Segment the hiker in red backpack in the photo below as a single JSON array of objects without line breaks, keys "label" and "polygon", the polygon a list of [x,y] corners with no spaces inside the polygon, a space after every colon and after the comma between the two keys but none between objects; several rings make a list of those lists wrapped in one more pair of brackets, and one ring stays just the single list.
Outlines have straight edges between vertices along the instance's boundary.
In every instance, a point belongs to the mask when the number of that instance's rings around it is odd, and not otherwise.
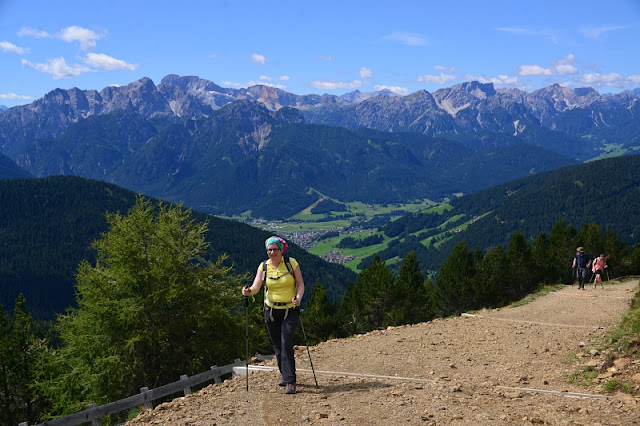
[{"label": "hiker in red backpack", "polygon": [[593,261],[592,271],[595,275],[594,282],[594,289],[599,282],[602,288],[604,288],[602,278],[602,274],[604,273],[604,269],[608,267],[606,263],[607,257],[603,254],[602,254]]},{"label": "hiker in red backpack", "polygon": [[281,379],[278,385],[286,387],[285,394],[296,394],[296,374],[293,344],[294,335],[300,321],[300,306],[304,292],[304,283],[300,268],[296,260],[284,255],[288,248],[286,241],[279,237],[273,236],[264,241],[269,259],[261,263],[251,286],[243,288],[242,295],[247,296],[256,294],[265,283],[265,297],[264,318],[268,334],[274,350],[281,375]]}]

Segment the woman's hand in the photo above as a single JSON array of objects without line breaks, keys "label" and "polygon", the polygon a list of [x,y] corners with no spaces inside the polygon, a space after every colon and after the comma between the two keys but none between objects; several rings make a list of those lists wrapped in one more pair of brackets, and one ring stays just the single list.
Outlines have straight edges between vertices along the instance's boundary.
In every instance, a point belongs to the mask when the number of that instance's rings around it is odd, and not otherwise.
[{"label": "woman's hand", "polygon": [[253,293],[252,292],[250,287],[243,287],[242,291],[242,295],[245,296],[249,296]]},{"label": "woman's hand", "polygon": [[293,300],[292,298],[292,303],[297,307],[299,307],[301,304],[301,299],[300,299],[296,296],[294,296]]}]

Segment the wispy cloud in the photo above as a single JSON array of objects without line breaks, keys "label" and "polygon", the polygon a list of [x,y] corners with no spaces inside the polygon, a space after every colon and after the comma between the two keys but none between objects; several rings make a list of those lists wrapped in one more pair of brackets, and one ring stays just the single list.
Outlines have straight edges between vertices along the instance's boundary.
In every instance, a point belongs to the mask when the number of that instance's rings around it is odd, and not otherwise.
[{"label": "wispy cloud", "polygon": [[363,85],[362,81],[358,80],[354,80],[345,82],[343,81],[329,80],[316,80],[311,82],[311,86],[317,89],[322,90],[338,90],[343,89],[354,90],[359,88]]},{"label": "wispy cloud", "polygon": [[359,73],[360,78],[365,79],[369,79],[373,77],[373,72],[369,69],[365,67],[361,67],[363,68],[360,68]]},{"label": "wispy cloud", "polygon": [[374,85],[374,90],[376,91],[389,90],[397,94],[404,96],[408,95],[410,93],[409,89],[405,87],[395,86],[377,85]]},{"label": "wispy cloud", "polygon": [[20,95],[13,93],[0,94],[0,99],[15,100],[29,100],[34,99],[30,96]]},{"label": "wispy cloud", "polygon": [[252,62],[257,64],[264,65],[266,64],[266,58],[264,55],[258,54],[252,54],[251,56],[251,60]]},{"label": "wispy cloud", "polygon": [[562,76],[578,74],[579,71],[577,67],[573,65],[576,61],[575,55],[569,54],[565,57],[557,60],[553,62],[552,66],[556,73]]},{"label": "wispy cloud", "polygon": [[23,48],[6,41],[0,41],[0,50],[5,51],[3,52],[15,53],[21,55],[31,52],[29,48]]},{"label": "wispy cloud", "polygon": [[333,61],[334,58],[332,56],[322,55],[318,55],[319,58],[325,61]]},{"label": "wispy cloud", "polygon": [[534,29],[518,27],[500,27],[495,29],[497,31],[526,36],[541,37],[545,38],[549,40],[554,44],[558,44],[560,31],[552,29],[547,28],[539,29]]},{"label": "wispy cloud", "polygon": [[575,78],[574,81],[579,84],[591,87],[598,88],[605,87],[621,89],[637,87],[640,85],[640,75],[633,75],[623,76],[617,73],[599,74],[601,73],[589,73]]},{"label": "wispy cloud", "polygon": [[447,74],[441,72],[439,75],[420,75],[415,79],[419,82],[427,84],[447,84],[455,80],[457,77],[453,75]]},{"label": "wispy cloud", "polygon": [[497,87],[515,87],[525,89],[527,85],[516,76],[500,75],[493,77],[481,76],[465,75],[465,80],[470,81],[477,81],[481,83],[493,83]]},{"label": "wispy cloud", "polygon": [[518,74],[521,76],[548,76],[553,75],[553,71],[548,68],[544,68],[537,64],[532,65],[523,65],[519,66],[519,70]]},{"label": "wispy cloud", "polygon": [[79,42],[82,50],[88,51],[96,47],[96,40],[103,38],[105,34],[99,34],[93,31],[77,26],[71,26],[61,30],[55,37],[67,42]]},{"label": "wispy cloud", "polygon": [[394,32],[383,37],[384,40],[392,41],[411,46],[422,46],[427,44],[427,39],[422,35],[417,33],[403,32]]},{"label": "wispy cloud", "polygon": [[79,26],[73,25],[62,29],[53,35],[46,31],[29,27],[22,27],[18,33],[18,36],[24,37],[43,38],[53,38],[68,42],[79,42],[81,49],[86,51],[95,48],[96,44],[96,41],[104,37],[106,33],[99,34],[94,31]]},{"label": "wispy cloud", "polygon": [[75,77],[87,72],[91,71],[91,69],[87,67],[78,64],[68,65],[63,57],[57,57],[59,58],[50,59],[48,63],[33,63],[24,59],[21,61],[22,65],[51,75],[54,80]]},{"label": "wispy cloud", "polygon": [[17,34],[21,37],[31,37],[40,39],[41,38],[51,38],[51,36],[48,32],[30,27],[26,26],[28,27],[25,27],[21,28]]},{"label": "wispy cloud", "polygon": [[627,27],[618,25],[605,26],[601,26],[589,25],[591,26],[586,26],[580,29],[580,33],[585,37],[591,39],[598,39],[605,34],[609,32],[622,30],[627,29]]},{"label": "wispy cloud", "polygon": [[447,67],[440,65],[436,65],[433,67],[435,70],[442,71],[452,73],[456,73],[461,71],[458,68],[454,67]]},{"label": "wispy cloud", "polygon": [[103,69],[107,71],[129,70],[132,71],[137,69],[138,65],[128,63],[122,60],[120,60],[104,54],[88,53],[86,59],[83,61],[88,65],[97,68]]}]

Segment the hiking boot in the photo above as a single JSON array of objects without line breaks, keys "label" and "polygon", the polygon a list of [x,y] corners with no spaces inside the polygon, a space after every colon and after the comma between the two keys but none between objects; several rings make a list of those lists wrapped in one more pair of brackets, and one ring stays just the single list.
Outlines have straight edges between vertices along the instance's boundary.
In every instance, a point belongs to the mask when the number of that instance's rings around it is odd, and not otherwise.
[{"label": "hiking boot", "polygon": [[278,386],[284,387],[285,385],[286,387],[286,381],[285,383],[284,379],[280,379],[279,383],[278,381]]},{"label": "hiking boot", "polygon": [[286,386],[285,394],[296,394],[296,385],[291,383],[287,383]]}]

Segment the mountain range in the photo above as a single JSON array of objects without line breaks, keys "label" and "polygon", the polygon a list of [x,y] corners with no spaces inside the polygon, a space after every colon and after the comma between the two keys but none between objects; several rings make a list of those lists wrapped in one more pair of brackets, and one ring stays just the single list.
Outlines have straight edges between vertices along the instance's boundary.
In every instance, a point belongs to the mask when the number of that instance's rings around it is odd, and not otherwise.
[{"label": "mountain range", "polygon": [[32,176],[73,175],[110,182],[135,191],[171,201],[184,201],[186,205],[207,213],[230,215],[250,211],[254,217],[287,218],[324,196],[344,201],[395,202],[424,198],[441,199],[471,192],[513,179],[606,156],[637,152],[640,145],[640,98],[636,90],[605,96],[590,88],[570,89],[555,85],[530,93],[514,89],[495,89],[493,85],[469,82],[432,92],[420,91],[404,97],[388,91],[362,93],[357,91],[342,95],[296,95],[268,86],[259,85],[243,89],[224,88],[198,77],[167,75],[157,87],[148,77],[121,87],[110,86],[101,90],[56,89],[37,101],[0,112],[0,151]]}]

